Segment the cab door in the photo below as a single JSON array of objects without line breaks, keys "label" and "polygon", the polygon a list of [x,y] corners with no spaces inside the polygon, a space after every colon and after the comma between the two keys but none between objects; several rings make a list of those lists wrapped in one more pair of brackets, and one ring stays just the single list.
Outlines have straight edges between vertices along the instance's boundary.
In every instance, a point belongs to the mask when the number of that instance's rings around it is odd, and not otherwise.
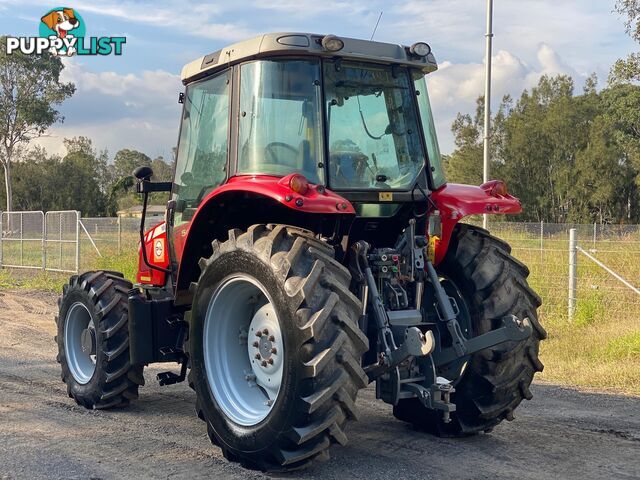
[{"label": "cab door", "polygon": [[226,181],[228,169],[231,84],[232,69],[228,69],[224,71],[190,84],[186,88],[177,153],[176,165],[172,195],[172,199],[175,203],[169,223],[169,235],[171,239],[172,257],[175,261],[180,262],[191,221],[201,202],[211,191]]}]

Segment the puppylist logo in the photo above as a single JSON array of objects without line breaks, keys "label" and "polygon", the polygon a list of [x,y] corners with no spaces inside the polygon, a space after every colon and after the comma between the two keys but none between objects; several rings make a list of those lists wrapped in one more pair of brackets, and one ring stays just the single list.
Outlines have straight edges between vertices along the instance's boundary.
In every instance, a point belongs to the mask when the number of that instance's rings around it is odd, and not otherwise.
[{"label": "puppylist logo", "polygon": [[48,11],[41,19],[39,26],[39,37],[7,37],[7,55],[19,50],[22,54],[33,54],[40,55],[47,51],[56,56],[90,55],[121,55],[123,46],[126,42],[126,37],[86,37],[86,28],[84,20],[80,14],[74,9],[65,7],[58,7]]}]

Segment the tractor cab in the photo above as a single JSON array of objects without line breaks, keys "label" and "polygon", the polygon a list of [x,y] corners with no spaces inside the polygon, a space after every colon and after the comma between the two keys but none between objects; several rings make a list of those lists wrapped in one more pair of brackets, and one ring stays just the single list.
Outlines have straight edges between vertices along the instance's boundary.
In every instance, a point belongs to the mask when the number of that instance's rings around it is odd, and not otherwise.
[{"label": "tractor cab", "polygon": [[[335,218],[296,219],[296,224],[316,231],[320,223],[328,236],[344,234],[348,223],[373,243],[381,235],[396,235],[399,225],[404,225],[415,208],[425,210],[425,192],[439,189],[446,184],[424,76],[438,69],[429,45],[420,42],[408,47],[325,35],[278,33],[244,41],[196,60],[183,68],[182,79],[186,87],[179,100],[184,103],[180,132],[172,202],[169,209],[168,227],[173,259],[181,263],[183,253],[198,254],[201,246],[191,247],[188,240],[191,220],[220,186],[240,181],[258,184],[267,177],[281,178],[296,174],[295,182],[326,190],[332,201],[332,214],[336,204],[345,205],[359,217],[381,220],[343,220],[340,226],[333,225]],[[306,199],[293,198],[297,192],[293,192],[289,205],[295,212],[281,212],[282,220],[292,224],[298,211],[310,213]],[[262,208],[244,197],[242,217],[260,222],[246,212]],[[179,287],[187,286],[194,272],[183,275],[178,267]],[[275,211],[287,202],[276,202]]]}]

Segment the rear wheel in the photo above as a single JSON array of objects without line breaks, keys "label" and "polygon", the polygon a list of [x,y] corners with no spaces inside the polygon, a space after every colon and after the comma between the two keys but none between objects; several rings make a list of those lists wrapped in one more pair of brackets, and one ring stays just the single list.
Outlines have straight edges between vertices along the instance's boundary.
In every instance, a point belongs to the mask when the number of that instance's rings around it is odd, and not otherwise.
[{"label": "rear wheel", "polygon": [[480,228],[460,223],[454,231],[446,257],[437,268],[448,295],[456,299],[460,307],[461,326],[465,335],[479,335],[499,327],[501,318],[510,314],[529,319],[533,327],[532,336],[521,342],[508,342],[479,352],[463,360],[446,366],[436,373],[454,381],[456,392],[451,396],[457,410],[451,415],[451,423],[443,423],[442,413],[427,409],[416,399],[401,400],[393,410],[394,416],[432,433],[445,436],[465,435],[490,430],[504,419],[513,421],[515,408],[525,399],[531,399],[530,385],[536,372],[542,371],[543,366],[538,357],[539,342],[547,337],[537,318],[537,309],[541,303],[539,296],[530,288],[526,280],[529,272],[526,266],[511,256],[509,245]]},{"label": "rear wheel", "polygon": [[64,286],[63,293],[59,300],[59,315],[56,319],[58,352],[57,359],[62,368],[61,376],[70,397],[87,408],[101,409],[125,405],[138,397],[138,387],[144,384],[143,368],[131,366],[129,354],[128,310],[128,292],[133,286],[117,272],[97,271],[71,277],[69,284]]},{"label": "rear wheel", "polygon": [[197,391],[197,415],[206,422],[211,441],[220,446],[227,459],[240,462],[247,467],[265,470],[294,469],[305,465],[312,460],[327,457],[327,448],[334,443],[346,444],[345,428],[349,420],[356,419],[355,401],[358,390],[367,385],[367,379],[358,360],[369,344],[357,325],[360,302],[349,291],[350,274],[333,257],[333,249],[306,232],[292,227],[255,225],[246,232],[231,230],[225,243],[214,242],[212,257],[200,261],[201,275],[196,288],[192,311],[187,316],[190,326],[188,347],[191,365],[188,382]]}]

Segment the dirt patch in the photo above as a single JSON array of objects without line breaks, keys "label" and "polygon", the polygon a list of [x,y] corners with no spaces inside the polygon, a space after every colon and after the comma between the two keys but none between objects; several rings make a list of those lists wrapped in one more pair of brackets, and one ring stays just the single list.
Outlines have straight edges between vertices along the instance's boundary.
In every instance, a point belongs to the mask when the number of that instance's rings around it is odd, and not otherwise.
[{"label": "dirt patch", "polygon": [[[209,444],[203,423],[195,417],[195,395],[185,384],[160,388],[155,381],[156,373],[175,366],[155,366],[144,371],[147,385],[141,389],[140,399],[128,408],[110,411],[87,411],[68,398],[60,374],[53,337],[55,333],[56,294],[2,291],[0,297],[0,479],[125,478],[269,478],[262,474],[245,470],[224,460],[219,449]],[[502,424],[491,433],[462,439],[439,439],[416,431],[391,417],[391,407],[376,400],[373,388],[363,391],[358,401],[361,418],[348,432],[351,442],[345,447],[332,448],[330,461],[284,478],[332,479],[359,478],[370,480],[394,478],[534,479],[543,478],[640,478],[640,398],[634,397],[582,392],[554,385],[533,385],[534,399],[516,410],[516,421]]]}]

